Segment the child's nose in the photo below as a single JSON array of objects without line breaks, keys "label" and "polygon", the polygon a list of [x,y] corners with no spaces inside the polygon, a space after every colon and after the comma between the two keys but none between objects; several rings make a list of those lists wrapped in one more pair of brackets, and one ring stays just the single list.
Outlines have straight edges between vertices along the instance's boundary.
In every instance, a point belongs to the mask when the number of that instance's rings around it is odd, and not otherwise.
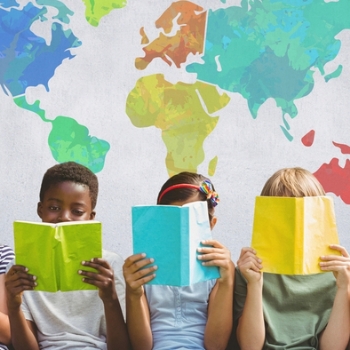
[{"label": "child's nose", "polygon": [[72,221],[71,216],[69,211],[61,211],[59,218],[58,217],[59,222],[63,222]]}]

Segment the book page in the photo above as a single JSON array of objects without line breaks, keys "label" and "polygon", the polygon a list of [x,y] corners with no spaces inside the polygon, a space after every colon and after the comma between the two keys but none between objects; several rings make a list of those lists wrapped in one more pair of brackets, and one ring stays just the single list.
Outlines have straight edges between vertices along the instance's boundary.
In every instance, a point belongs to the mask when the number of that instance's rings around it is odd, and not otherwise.
[{"label": "book page", "polygon": [[149,206],[136,206],[132,207],[133,254],[142,253],[146,253],[146,258],[153,258],[155,263],[158,267],[156,272],[156,276],[149,284],[171,285],[176,286],[181,285],[181,260],[188,261],[188,244],[181,242],[182,231],[188,231],[188,222],[182,220],[183,208],[176,206],[153,205]]},{"label": "book page", "polygon": [[55,224],[16,221],[14,224],[14,233],[16,264],[26,266],[31,274],[37,276],[37,284],[36,291],[42,291],[55,292],[59,290],[63,291],[95,289],[97,287],[82,282],[82,278],[78,273],[78,269],[97,271],[93,269],[85,267],[80,263],[84,260],[102,256],[101,223],[94,221],[68,222]]},{"label": "book page", "polygon": [[59,243],[54,239],[55,231],[55,226],[53,225],[30,222],[14,222],[14,234],[15,258],[16,264],[28,267],[29,273],[37,277],[37,282],[38,284],[35,290],[54,292],[57,291],[57,284],[55,264],[55,258],[54,254],[56,247]]}]

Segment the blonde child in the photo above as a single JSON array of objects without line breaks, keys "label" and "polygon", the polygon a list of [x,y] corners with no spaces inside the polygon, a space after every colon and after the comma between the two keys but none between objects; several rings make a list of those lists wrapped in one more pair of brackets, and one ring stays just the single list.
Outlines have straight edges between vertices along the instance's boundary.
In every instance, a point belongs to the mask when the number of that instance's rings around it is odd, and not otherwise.
[{"label": "blonde child", "polygon": [[[338,245],[331,245],[331,249],[342,255],[320,256],[320,266],[322,270],[334,272],[321,274],[297,276],[262,273],[263,263],[252,248],[243,248],[237,264],[236,276],[234,314],[237,324],[237,337],[241,350],[268,349],[297,349],[344,350],[349,342],[350,328],[350,260],[348,252],[342,247]],[[269,178],[262,190],[261,196],[283,196],[290,197],[323,196],[325,193],[320,183],[309,171],[301,168],[288,168],[279,170]]]},{"label": "blonde child", "polygon": [[[153,262],[152,257],[145,257],[145,254],[136,254],[126,259],[123,270],[126,283],[126,313],[127,325],[131,342],[134,350],[191,349],[225,349],[232,327],[232,309],[234,274],[234,266],[231,260],[229,250],[220,243],[214,240],[209,240],[204,243],[213,247],[198,248],[198,252],[204,254],[197,257],[207,266],[218,266],[220,270],[220,279],[201,282],[190,286],[182,287],[151,285],[144,284],[155,277],[157,267],[146,267]],[[184,172],[170,178],[163,186],[159,193],[157,203],[161,205],[182,205],[196,201],[207,201],[211,228],[215,226],[217,219],[213,208],[218,203],[218,198],[212,183],[201,175],[193,173]]]}]

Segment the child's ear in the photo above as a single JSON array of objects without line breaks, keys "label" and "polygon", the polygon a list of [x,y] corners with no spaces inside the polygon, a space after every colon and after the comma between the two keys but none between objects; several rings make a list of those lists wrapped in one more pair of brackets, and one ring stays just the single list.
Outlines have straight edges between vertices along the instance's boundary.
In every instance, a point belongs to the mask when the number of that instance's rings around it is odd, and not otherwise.
[{"label": "child's ear", "polygon": [[96,216],[96,212],[94,211],[93,210],[90,214],[90,220],[94,220],[95,216]]},{"label": "child's ear", "polygon": [[37,213],[40,218],[42,218],[42,203],[40,202],[38,202],[37,207]]},{"label": "child's ear", "polygon": [[215,216],[214,215],[210,221],[210,226],[211,230],[214,228],[217,222],[217,217]]}]

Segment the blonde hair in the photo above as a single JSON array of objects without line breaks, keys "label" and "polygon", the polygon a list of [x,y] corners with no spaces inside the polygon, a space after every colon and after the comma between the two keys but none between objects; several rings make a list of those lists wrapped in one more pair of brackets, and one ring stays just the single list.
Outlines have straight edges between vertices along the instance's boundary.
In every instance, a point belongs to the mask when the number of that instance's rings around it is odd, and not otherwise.
[{"label": "blonde hair", "polygon": [[324,196],[325,192],[321,184],[312,173],[305,169],[298,167],[293,168],[287,168],[281,169],[274,173],[267,181],[262,189],[261,196],[278,196],[295,197],[318,196]]}]

